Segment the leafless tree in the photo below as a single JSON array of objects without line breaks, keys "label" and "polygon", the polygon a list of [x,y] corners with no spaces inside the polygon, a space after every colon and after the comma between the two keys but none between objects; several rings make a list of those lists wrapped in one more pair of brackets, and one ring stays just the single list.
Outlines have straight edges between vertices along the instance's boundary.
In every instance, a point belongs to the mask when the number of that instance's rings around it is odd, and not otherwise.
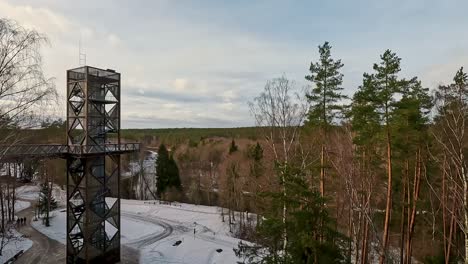
[{"label": "leafless tree", "polygon": [[[273,153],[275,161],[283,167],[289,163],[299,139],[299,127],[302,124],[307,112],[307,106],[302,95],[294,94],[295,84],[284,76],[268,81],[265,86],[263,92],[251,102],[249,104],[252,116],[255,118],[256,124],[259,128],[266,143]],[[284,170],[280,169],[278,170],[283,196],[287,196],[285,184],[285,177]],[[285,253],[288,241],[286,227],[283,232],[283,242],[281,247]],[[282,218],[283,224],[286,224],[287,210],[286,203],[283,203]]]},{"label": "leafless tree", "polygon": [[[42,60],[40,52],[40,47],[47,42],[46,37],[34,30],[30,30],[23,27],[14,21],[6,19],[0,19],[0,124],[0,128],[10,128],[16,126],[27,128],[38,124],[37,119],[39,113],[43,113],[47,102],[56,98],[56,91],[52,79],[45,77],[42,68]],[[7,135],[3,135],[4,142],[14,136],[14,132]]]},{"label": "leafless tree", "polygon": [[446,220],[445,212],[449,212],[451,216],[448,238],[447,239],[444,225],[444,231],[446,263],[448,263],[451,252],[453,232],[454,227],[452,223],[457,223],[464,237],[464,253],[465,263],[468,263],[468,176],[467,159],[465,156],[468,150],[468,76],[461,68],[454,77],[454,83],[448,86],[440,86],[436,94],[436,108],[437,112],[436,123],[436,127],[433,134],[441,149],[442,155],[437,159],[441,165],[443,177],[442,195],[445,196],[438,198],[443,202],[444,210],[444,224]]},{"label": "leafless tree", "polygon": [[[46,78],[42,69],[42,61],[40,49],[43,44],[47,43],[47,39],[41,34],[34,30],[24,28],[16,22],[8,19],[0,19],[0,145],[5,146],[0,149],[0,161],[9,147],[22,142],[24,138],[22,133],[18,133],[18,129],[28,129],[40,124],[39,120],[46,111],[47,106],[52,100],[56,99],[57,95],[52,79]],[[14,176],[9,179],[2,179],[0,186],[0,200],[2,219],[2,249],[6,237],[9,233],[5,224],[5,219],[13,219],[14,213],[16,178],[19,171],[15,171]],[[6,213],[4,206],[7,206]]]}]

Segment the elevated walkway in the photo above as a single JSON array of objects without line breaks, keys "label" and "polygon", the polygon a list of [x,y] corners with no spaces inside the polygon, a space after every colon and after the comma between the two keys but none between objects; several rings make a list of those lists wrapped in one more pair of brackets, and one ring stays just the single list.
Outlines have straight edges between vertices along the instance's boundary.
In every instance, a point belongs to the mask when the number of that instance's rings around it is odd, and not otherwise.
[{"label": "elevated walkway", "polygon": [[51,158],[66,158],[69,156],[108,155],[130,153],[139,151],[140,147],[140,143],[123,143],[119,144],[91,145],[72,145],[36,144],[14,145],[10,146],[6,145],[0,145],[0,161],[19,160],[30,158],[34,159]]}]

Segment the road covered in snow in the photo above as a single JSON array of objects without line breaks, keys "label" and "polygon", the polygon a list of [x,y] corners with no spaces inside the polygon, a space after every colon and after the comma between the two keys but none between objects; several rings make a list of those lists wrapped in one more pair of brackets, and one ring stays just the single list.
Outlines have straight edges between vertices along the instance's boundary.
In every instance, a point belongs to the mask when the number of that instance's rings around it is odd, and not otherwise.
[{"label": "road covered in snow", "polygon": [[[171,205],[161,204],[157,201],[121,200],[121,233],[122,244],[139,250],[140,256],[140,263],[190,263],[195,264],[234,263],[238,261],[232,249],[237,246],[239,240],[231,236],[227,223],[222,223],[218,207],[201,206],[177,203]],[[33,227],[47,236],[64,244],[66,243],[66,213],[64,209],[53,211],[53,216],[50,227],[46,227],[38,221],[32,223]]]}]

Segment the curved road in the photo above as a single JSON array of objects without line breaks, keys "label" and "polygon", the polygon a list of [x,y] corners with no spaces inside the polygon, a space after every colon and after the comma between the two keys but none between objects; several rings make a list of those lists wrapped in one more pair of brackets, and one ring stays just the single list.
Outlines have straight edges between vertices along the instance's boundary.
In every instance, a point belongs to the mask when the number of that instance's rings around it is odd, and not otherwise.
[{"label": "curved road", "polygon": [[147,236],[142,237],[139,239],[126,243],[126,245],[137,248],[140,248],[154,243],[171,235],[173,231],[173,227],[169,224],[165,222],[158,219],[139,216],[140,215],[125,212],[121,212],[121,216],[124,216],[128,218],[137,220],[147,222],[161,226],[164,230],[160,233],[154,233]]}]

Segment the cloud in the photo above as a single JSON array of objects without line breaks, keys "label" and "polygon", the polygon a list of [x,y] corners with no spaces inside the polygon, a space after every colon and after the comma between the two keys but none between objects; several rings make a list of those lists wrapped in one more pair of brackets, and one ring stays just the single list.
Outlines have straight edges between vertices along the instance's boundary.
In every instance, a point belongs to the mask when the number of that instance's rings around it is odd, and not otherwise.
[{"label": "cloud", "polygon": [[[224,3],[179,3],[175,1],[146,1],[138,5],[125,1],[99,1],[85,0],[77,2],[46,0],[0,0],[0,16],[14,19],[26,26],[37,29],[49,37],[50,45],[43,48],[44,69],[49,77],[56,77],[56,84],[65,102],[65,70],[78,66],[78,43],[80,39],[89,65],[114,69],[122,74],[122,115],[123,127],[137,126],[142,127],[234,126],[254,124],[247,107],[247,102],[259,94],[267,80],[284,74],[289,78],[297,81],[299,88],[307,83],[304,79],[311,61],[318,59],[317,45],[328,39],[333,44],[333,56],[341,59],[345,65],[343,69],[345,93],[351,96],[362,80],[362,72],[372,70],[372,64],[377,61],[385,48],[394,48],[403,59],[403,75],[420,75],[423,83],[432,86],[441,81],[450,81],[456,69],[468,60],[466,49],[468,38],[458,33],[465,23],[454,23],[456,15],[436,22],[427,18],[437,14],[442,9],[446,14],[465,9],[450,5],[439,4],[432,10],[427,6],[410,4],[404,12],[395,9],[389,4],[364,1],[340,6],[338,13],[328,12],[337,8],[333,3],[318,5],[316,9],[306,7],[305,2],[297,5],[269,5],[266,13],[264,4],[257,3],[244,5]],[[462,50],[454,55],[449,52],[457,47]],[[397,23],[399,27],[388,21],[395,21],[394,17],[401,18]],[[65,104],[61,102],[60,109],[65,116]],[[311,14],[316,18],[313,24],[309,23]],[[296,14],[285,19],[277,19],[289,14]],[[382,10],[388,10],[384,16],[380,16]],[[101,12],[111,6],[110,12]]]},{"label": "cloud", "polygon": [[423,85],[427,87],[434,88],[440,85],[446,85],[452,83],[456,72],[463,66],[467,66],[468,57],[468,53],[461,52],[457,52],[449,57],[443,62],[430,65],[422,70],[420,76]]}]

